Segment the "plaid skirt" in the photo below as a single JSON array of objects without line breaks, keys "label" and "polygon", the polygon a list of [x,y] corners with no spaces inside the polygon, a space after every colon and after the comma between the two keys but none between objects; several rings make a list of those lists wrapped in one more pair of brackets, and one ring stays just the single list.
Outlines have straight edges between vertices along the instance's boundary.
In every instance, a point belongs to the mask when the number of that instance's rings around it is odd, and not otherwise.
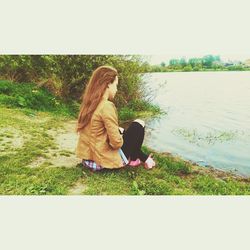
[{"label": "plaid skirt", "polygon": [[[103,169],[104,167],[91,160],[89,160],[83,159],[82,161],[82,165],[94,171],[98,171]],[[125,155],[121,149],[119,149],[119,153],[121,157],[123,163],[123,167],[129,163],[129,162]]]}]

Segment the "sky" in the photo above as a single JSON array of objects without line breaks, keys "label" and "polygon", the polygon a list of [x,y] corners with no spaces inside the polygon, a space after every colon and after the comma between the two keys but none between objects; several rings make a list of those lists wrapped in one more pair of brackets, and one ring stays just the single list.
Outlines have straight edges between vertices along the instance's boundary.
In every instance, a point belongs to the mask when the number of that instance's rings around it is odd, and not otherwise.
[{"label": "sky", "polygon": [[[128,54],[155,55],[150,60],[154,65],[174,57],[189,56],[220,55],[223,60],[230,55],[231,60],[250,58],[250,34],[249,30],[250,18],[250,0],[244,0],[231,1],[225,0],[191,0],[187,1],[181,0],[164,0],[140,1],[128,0],[122,4],[117,5],[117,1],[113,0],[101,1],[95,0],[89,1],[88,8],[82,8],[71,2],[60,3],[60,11],[56,21],[53,9],[58,9],[58,3],[51,1],[48,9],[43,2],[39,4],[31,0],[24,0],[30,2],[27,13],[19,10],[24,7],[21,1],[17,2],[14,9],[12,1],[6,1],[5,5],[1,7],[0,23],[5,24],[8,19],[8,25],[1,25],[0,54]],[[106,8],[108,2],[112,5],[112,12],[108,14]],[[98,21],[93,20],[92,10],[98,18]],[[73,18],[64,18],[73,12]],[[9,19],[10,14],[16,18]],[[29,11],[34,6],[35,11]],[[46,19],[42,14],[46,12]]]}]

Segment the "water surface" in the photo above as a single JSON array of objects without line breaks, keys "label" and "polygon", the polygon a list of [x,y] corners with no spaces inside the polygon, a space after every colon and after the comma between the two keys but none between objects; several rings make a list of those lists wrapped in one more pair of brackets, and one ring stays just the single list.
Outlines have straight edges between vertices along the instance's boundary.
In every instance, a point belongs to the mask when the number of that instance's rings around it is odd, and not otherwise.
[{"label": "water surface", "polygon": [[210,165],[220,169],[235,171],[240,174],[246,175],[250,175],[250,72],[179,72],[177,73],[157,73],[145,74],[145,80],[155,96],[154,102],[167,112],[167,114],[158,118],[147,121],[145,144],[158,151],[172,153],[205,166]]}]

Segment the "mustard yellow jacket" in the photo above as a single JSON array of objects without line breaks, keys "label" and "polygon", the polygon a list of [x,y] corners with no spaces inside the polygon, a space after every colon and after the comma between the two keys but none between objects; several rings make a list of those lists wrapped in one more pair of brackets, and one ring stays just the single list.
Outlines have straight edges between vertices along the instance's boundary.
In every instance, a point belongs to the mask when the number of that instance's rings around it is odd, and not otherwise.
[{"label": "mustard yellow jacket", "polygon": [[123,166],[121,158],[118,151],[123,145],[123,140],[122,136],[119,131],[118,118],[117,111],[115,106],[112,102],[108,100],[103,98],[97,107],[92,116],[90,123],[79,133],[79,137],[76,150],[76,154],[79,158],[87,160],[93,160],[98,164],[105,168],[119,168]]}]

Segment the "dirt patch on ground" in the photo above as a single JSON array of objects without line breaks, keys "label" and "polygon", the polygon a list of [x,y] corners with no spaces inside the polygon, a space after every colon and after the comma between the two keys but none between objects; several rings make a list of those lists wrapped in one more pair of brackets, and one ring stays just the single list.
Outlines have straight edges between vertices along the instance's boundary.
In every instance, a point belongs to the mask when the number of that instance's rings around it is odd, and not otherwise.
[{"label": "dirt patch on ground", "polygon": [[71,195],[79,195],[83,194],[83,192],[87,189],[87,185],[85,183],[84,184],[82,180],[80,180],[70,189],[68,194]]},{"label": "dirt patch on ground", "polygon": [[75,152],[78,136],[76,132],[75,131],[76,122],[77,121],[73,120],[71,121],[65,122],[61,128],[57,129],[52,129],[45,132],[50,135],[53,139],[56,145],[57,146],[53,149],[49,149],[47,154],[46,152],[46,158],[44,157],[40,157],[38,158],[29,165],[29,167],[38,167],[47,162],[50,168],[51,167],[74,167],[82,161],[80,159],[76,157]]},{"label": "dirt patch on ground", "polygon": [[35,168],[41,166],[47,159],[43,157],[38,157],[36,160],[31,163],[28,167],[33,168]]},{"label": "dirt patch on ground", "polygon": [[0,128],[0,149],[1,155],[7,154],[9,152],[17,149],[22,147],[26,139],[27,139],[28,135],[23,135],[23,132],[12,127],[7,127],[3,128]]},{"label": "dirt patch on ground", "polygon": [[75,166],[81,162],[81,160],[77,158],[73,155],[71,156],[60,156],[49,159],[50,163],[51,163],[51,167],[77,167]]}]

